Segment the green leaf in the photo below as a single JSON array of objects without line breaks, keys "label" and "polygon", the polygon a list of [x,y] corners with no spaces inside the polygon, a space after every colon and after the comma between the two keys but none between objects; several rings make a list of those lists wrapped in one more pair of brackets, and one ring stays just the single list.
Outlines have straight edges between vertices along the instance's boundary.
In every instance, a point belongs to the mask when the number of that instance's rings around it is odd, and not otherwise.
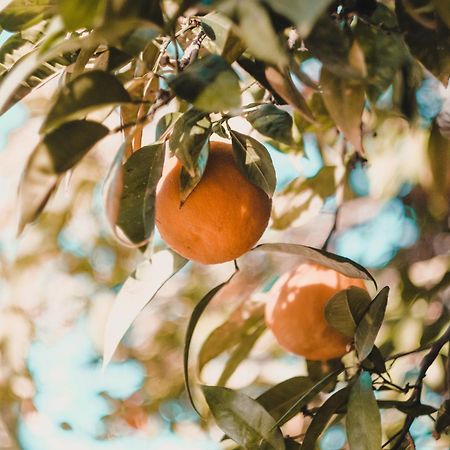
[{"label": "green leaf", "polygon": [[190,153],[192,157],[194,165],[194,174],[192,177],[183,166],[180,175],[180,204],[183,204],[201,180],[206,168],[209,154],[209,137],[211,132],[211,128],[202,147],[192,148]]},{"label": "green leaf", "polygon": [[369,355],[374,345],[375,340],[383,321],[388,299],[389,287],[384,287],[377,295],[370,304],[368,309],[358,324],[355,335],[355,345],[359,360],[362,361]]},{"label": "green leaf", "polygon": [[0,12],[0,25],[4,30],[12,32],[24,30],[53,15],[56,5],[56,0],[11,0]]},{"label": "green leaf", "polygon": [[203,17],[201,21],[201,25],[203,30],[211,41],[213,41],[218,53],[230,63],[236,60],[243,52],[245,48],[237,35],[233,30],[233,24],[231,20],[222,14],[217,12],[213,12]]},{"label": "green leaf", "polygon": [[367,269],[355,262],[347,258],[329,252],[324,250],[298,244],[278,243],[268,243],[266,244],[261,244],[255,247],[254,250],[261,250],[271,252],[280,252],[304,257],[305,261],[312,262],[337,271],[349,277],[370,280],[376,285],[376,281],[368,271]]},{"label": "green leaf", "polygon": [[149,64],[155,61],[150,61],[148,51],[154,50],[154,58],[159,52],[159,51],[152,41],[161,33],[155,26],[143,26],[138,28],[124,38],[121,43],[120,48],[125,52],[132,56],[139,57],[140,53],[143,51],[147,58],[142,58]]},{"label": "green leaf", "polygon": [[287,410],[277,421],[277,425],[282,425],[288,421],[297,414],[301,412],[302,408],[315,398],[315,396],[328,386],[328,384],[338,376],[345,368],[341,368],[324,377],[324,378],[315,384],[307,391],[291,406]]},{"label": "green leaf", "polygon": [[367,91],[369,98],[374,101],[388,88],[393,81],[398,70],[409,60],[410,56],[398,26],[396,15],[393,11],[383,4],[378,3],[378,6],[367,22],[358,21],[354,29],[355,36],[364,54],[367,68],[367,80],[369,84]]},{"label": "green leaf", "polygon": [[450,139],[446,139],[441,132],[437,121],[433,121],[427,149],[429,164],[432,174],[432,185],[435,190],[445,196],[450,184]]},{"label": "green leaf", "polygon": [[285,17],[292,22],[296,26],[299,33],[302,38],[307,37],[317,20],[326,9],[332,2],[332,0],[267,0],[267,2],[272,9]]},{"label": "green leaf", "polygon": [[281,66],[287,64],[287,57],[277,35],[274,30],[268,13],[262,5],[258,1],[252,0],[237,2],[237,14],[239,18],[239,35],[245,43],[252,54],[258,59]]},{"label": "green leaf", "polygon": [[108,365],[121,340],[131,325],[142,310],[156,295],[163,285],[176,274],[188,261],[170,250],[163,250],[153,255],[150,261],[143,261],[127,279],[121,288],[114,302],[106,322],[104,338],[103,363],[104,368]]},{"label": "green leaf", "polygon": [[188,323],[184,344],[183,361],[185,386],[191,404],[195,411],[200,415],[194,402],[189,379],[189,363],[190,345],[197,324],[201,316],[218,291],[222,288],[231,280],[234,274],[227,281],[217,286],[208,292],[197,304],[194,308]]},{"label": "green leaf", "polygon": [[253,138],[249,136],[240,133],[236,131],[230,130],[233,151],[236,162],[240,170],[247,179],[256,186],[260,188],[271,198],[273,194],[276,186],[276,175],[270,155],[265,146]]},{"label": "green leaf", "polygon": [[50,196],[55,189],[62,174],[76,165],[82,158],[97,142],[108,134],[109,130],[99,123],[80,120],[68,122],[45,136],[33,151],[25,169],[20,185],[20,200],[21,208],[19,226],[19,234],[23,231],[25,225],[35,220],[44,208]]},{"label": "green leaf", "polygon": [[198,109],[209,112],[228,110],[240,106],[240,95],[239,78],[226,60],[218,55],[209,55],[189,65],[184,71],[183,71],[169,81],[169,85],[173,90],[177,96],[191,103]]},{"label": "green leaf", "polygon": [[351,287],[338,293],[329,300],[325,307],[325,317],[331,326],[349,338],[353,338],[357,325],[361,319],[362,316],[369,306],[371,301],[369,294],[363,289],[356,287]]},{"label": "green leaf", "polygon": [[369,367],[370,370],[379,374],[385,373],[387,371],[385,363],[385,359],[380,351],[377,346],[374,346],[370,353],[364,361],[362,361],[362,367],[365,368]]},{"label": "green leaf", "polygon": [[265,323],[262,323],[242,337],[237,347],[232,352],[227,362],[217,383],[219,386],[224,386],[243,360],[247,358],[259,338],[266,329]]},{"label": "green leaf", "polygon": [[450,28],[450,1],[448,0],[432,0],[432,2],[434,6],[436,11],[439,15],[441,20],[445,23],[448,28]]},{"label": "green leaf", "polygon": [[201,347],[198,358],[198,367],[200,372],[204,365],[224,352],[238,345],[245,336],[253,329],[263,323],[264,319],[264,304],[252,305],[254,303],[244,302],[232,313],[224,323],[211,332]]},{"label": "green leaf", "polygon": [[60,89],[42,127],[42,131],[46,131],[57,126],[63,122],[74,118],[81,117],[90,111],[105,106],[128,102],[131,100],[128,93],[118,79],[113,75],[106,72],[98,71],[89,71],[78,76]]},{"label": "green leaf", "polygon": [[276,107],[272,104],[265,104],[254,111],[247,114],[246,118],[256,130],[262,134],[275,140],[289,145],[293,142],[292,131],[293,119],[289,113]]},{"label": "green leaf", "polygon": [[404,401],[392,400],[377,400],[378,407],[383,409],[390,408],[388,409],[394,408],[400,411],[413,417],[418,417],[424,415],[428,415],[432,414],[436,412],[436,408],[429,405],[425,405],[420,403]]},{"label": "green leaf", "polygon": [[135,245],[147,243],[153,232],[155,216],[155,204],[156,186],[161,176],[164,162],[164,144],[155,144],[143,147],[135,152],[125,163],[122,170],[122,188],[117,225]]},{"label": "green leaf", "polygon": [[364,109],[365,97],[365,90],[363,84],[352,83],[350,79],[338,77],[325,68],[322,68],[320,81],[323,91],[323,97],[325,105],[331,116],[348,141],[351,143],[360,154],[364,154],[362,139],[362,114]]},{"label": "green leaf", "polygon": [[180,161],[187,172],[191,177],[195,177],[198,170],[198,160],[202,153],[202,149],[207,143],[211,133],[211,122],[204,112],[192,109],[182,115],[176,122],[174,126],[173,131],[169,140],[169,147],[171,151]]},{"label": "green leaf", "polygon": [[173,127],[181,115],[181,113],[177,111],[178,112],[173,112],[166,114],[158,120],[155,130],[155,141],[158,141],[168,129]]},{"label": "green leaf", "polygon": [[230,389],[216,386],[202,386],[203,393],[214,417],[219,427],[237,443],[247,449],[285,450],[285,446],[283,436],[281,432],[277,427],[274,420],[270,415],[258,402],[243,394]]},{"label": "green leaf", "polygon": [[303,450],[315,450],[317,441],[334,414],[344,406],[346,405],[349,395],[349,388],[344,388],[331,395],[320,407],[314,415],[312,421],[308,427],[301,448]]},{"label": "green leaf", "polygon": [[277,420],[281,418],[285,411],[292,407],[303,395],[313,387],[313,383],[308,377],[302,376],[297,376],[284,381],[272,387],[255,399],[257,401]]},{"label": "green leaf", "polygon": [[91,28],[100,25],[105,11],[106,4],[106,0],[58,0],[58,10],[63,19],[65,27],[69,30],[76,30],[82,28]]},{"label": "green leaf", "polygon": [[350,450],[380,450],[382,442],[382,435],[380,414],[374,394],[373,390],[371,377],[368,372],[362,372],[357,379],[351,389],[348,403],[346,423],[347,436]]}]

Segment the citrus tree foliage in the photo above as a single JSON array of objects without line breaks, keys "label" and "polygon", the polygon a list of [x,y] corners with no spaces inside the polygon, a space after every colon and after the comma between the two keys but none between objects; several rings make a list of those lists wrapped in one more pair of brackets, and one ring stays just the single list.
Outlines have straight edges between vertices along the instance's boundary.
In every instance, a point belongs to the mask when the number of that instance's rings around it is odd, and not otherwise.
[{"label": "citrus tree foliage", "polygon": [[[448,98],[433,115],[422,112],[418,91],[429,80],[443,96],[450,74],[450,3],[446,0],[347,1],[315,0],[176,1],[140,0],[12,0],[0,13],[0,27],[10,34],[0,49],[0,110],[3,114],[18,102],[25,102],[49,82],[59,80],[42,113],[39,142],[32,151],[22,175],[19,194],[19,233],[39,218],[63,182],[103,140],[116,135],[120,141],[106,179],[104,201],[111,233],[124,248],[140,249],[145,258],[124,283],[116,299],[106,326],[104,364],[109,362],[129,326],[164,285],[188,262],[168,249],[160,248],[152,257],[156,189],[168,151],[182,162],[180,201],[185,202],[204,174],[211,138],[230,141],[239,170],[270,197],[275,193],[276,175],[266,143],[285,154],[302,155],[308,136],[314,135],[325,165],[313,177],[296,179],[275,195],[272,228],[283,238],[321,210],[326,199],[334,195],[337,204],[334,221],[315,248],[307,238],[261,244],[243,258],[262,258],[266,266],[259,273],[248,263],[196,302],[186,328],[184,343],[184,378],[189,399],[201,416],[213,418],[224,434],[224,446],[232,440],[242,449],[315,449],[324,431],[332,424],[344,423],[349,449],[415,448],[410,429],[419,416],[432,416],[436,439],[450,426],[450,407],[445,382],[434,388],[443,395],[441,405],[429,405],[424,399],[425,377],[436,360],[447,367],[448,358],[443,354],[450,337],[448,305],[448,222],[450,186],[450,105]],[[350,354],[341,361],[307,362],[307,375],[293,377],[254,393],[230,389],[226,384],[265,332],[262,307],[251,298],[275,276],[302,261],[314,262],[372,284],[371,295],[356,289],[344,290],[330,300],[324,312],[329,323],[352,341]],[[394,196],[406,182],[413,188],[405,201],[416,210],[422,234],[413,251],[401,252],[394,262],[396,279],[380,272],[379,287],[366,267],[329,251],[335,234],[357,223],[358,202],[349,182],[353,168],[367,165],[374,196],[378,201]],[[204,339],[195,364],[198,374],[217,357],[225,361],[216,385],[197,385],[191,372],[191,340],[210,302],[229,293],[234,310],[226,321]],[[398,325],[417,299],[440,312],[421,320],[420,348],[394,353]],[[412,354],[417,356],[418,370],[412,382],[394,382],[396,362]],[[445,260],[441,277],[428,276],[422,284],[411,274],[423,260]],[[304,418],[297,434],[286,433],[286,424],[300,416]],[[313,60],[320,66],[320,75],[308,72],[305,62]],[[179,360],[176,390],[180,388],[182,356]],[[384,317],[392,296],[395,302],[391,315]],[[235,126],[239,117],[247,131]],[[395,293],[384,285],[395,284]],[[175,395],[168,387],[165,396]],[[122,269],[113,279],[125,275]]]}]

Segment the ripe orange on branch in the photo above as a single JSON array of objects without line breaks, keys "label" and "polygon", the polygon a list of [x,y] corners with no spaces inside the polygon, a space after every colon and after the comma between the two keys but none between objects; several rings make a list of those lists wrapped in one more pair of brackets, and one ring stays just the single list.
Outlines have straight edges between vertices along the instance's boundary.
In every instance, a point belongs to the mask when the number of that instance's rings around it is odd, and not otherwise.
[{"label": "ripe orange on branch", "polygon": [[193,191],[182,205],[180,201],[180,175],[182,166],[176,157],[171,159],[159,183],[156,195],[156,224],[162,237],[170,247],[184,257],[205,264],[213,264],[233,260],[250,250],[262,235],[269,221],[271,209],[271,200],[264,191],[247,180],[237,167],[230,143],[211,142],[209,157],[203,177]]},{"label": "ripe orange on branch", "polygon": [[325,318],[325,307],[327,303],[335,294],[352,286],[366,289],[363,280],[350,278],[332,269],[314,264],[306,263],[300,265],[294,270],[280,277],[268,294],[269,299],[266,306],[266,322],[268,327],[273,333],[279,344],[288,351],[305,357],[310,360],[325,360],[342,357],[347,351],[347,347],[351,340],[332,327]]}]

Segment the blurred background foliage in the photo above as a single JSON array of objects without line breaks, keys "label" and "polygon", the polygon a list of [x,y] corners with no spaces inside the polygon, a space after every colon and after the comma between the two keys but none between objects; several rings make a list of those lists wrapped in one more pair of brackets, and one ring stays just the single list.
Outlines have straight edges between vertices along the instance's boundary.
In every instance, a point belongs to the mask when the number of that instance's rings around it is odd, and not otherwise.
[{"label": "blurred background foliage", "polygon": [[[450,159],[449,26],[450,4],[446,1],[304,2],[306,10],[290,1],[150,2],[60,0],[45,2],[13,2],[1,12],[0,93],[5,95],[12,68],[38,47],[44,53],[66,39],[84,39],[91,28],[99,34],[80,50],[76,45],[55,53],[22,82],[12,96],[2,97],[3,114],[0,118],[0,259],[0,448],[33,450],[80,449],[205,449],[234,448],[220,442],[221,432],[211,421],[201,421],[189,405],[183,382],[183,350],[185,330],[192,309],[205,293],[233,273],[233,262],[210,267],[189,263],[159,291],[152,303],[142,311],[120,345],[112,363],[102,372],[103,336],[108,312],[123,282],[145,258],[137,249],[121,245],[111,230],[103,182],[125,137],[133,140],[124,153],[155,141],[158,120],[173,112],[185,112],[189,103],[198,101],[188,78],[174,85],[167,76],[177,63],[188,64],[183,52],[203,33],[198,57],[217,52],[230,62],[238,75],[243,105],[275,102],[281,119],[276,131],[244,109],[228,118],[232,129],[255,136],[269,150],[277,175],[272,220],[262,242],[288,242],[320,247],[328,240],[328,249],[362,264],[374,274],[379,286],[391,287],[386,317],[376,343],[384,357],[428,347],[450,324]],[[159,77],[149,91],[148,101],[164,103],[140,132],[109,133],[74,169],[62,175],[57,189],[37,221],[16,238],[18,207],[17,186],[40,132],[50,101],[59,87],[85,70],[113,71],[132,97],[140,98],[156,61]],[[277,276],[298,262],[295,256],[254,253],[241,257],[239,274],[219,293],[200,322],[193,340],[193,358],[205,385],[220,381],[253,397],[287,378],[304,375],[319,380],[330,368],[283,352],[261,325],[261,304]],[[422,402],[437,409],[448,399],[448,351],[438,357],[427,373]],[[420,351],[387,361],[392,386],[414,384],[425,351]],[[448,449],[448,437],[433,438],[436,415],[424,414],[415,420],[410,430],[417,449]],[[113,129],[142,116],[142,111],[131,103],[121,108],[100,108],[88,116]],[[286,93],[270,70],[287,58],[277,34],[289,40],[290,78],[299,96]],[[335,421],[320,438],[320,450],[340,450],[348,447],[343,422]],[[238,39],[213,35],[218,19],[214,15],[200,23],[202,17],[216,7],[236,23]],[[225,347],[211,358],[201,346],[212,331],[227,322]],[[405,415],[393,408],[381,413],[386,440],[401,428]],[[234,108],[226,79],[197,104],[221,101],[227,111]],[[300,414],[283,426],[286,435],[299,436],[310,422],[309,416]],[[245,341],[254,340],[235,368],[227,361]],[[364,82],[362,118],[353,123],[362,76]],[[406,393],[380,389],[376,398],[406,400]],[[172,18],[178,44],[159,31]],[[42,194],[34,190],[31,198],[20,205],[22,213]],[[327,88],[336,93],[349,92],[349,99],[327,96]],[[156,250],[165,248],[157,233],[153,239]],[[373,376],[374,388],[380,388],[386,380]],[[159,94],[175,91],[176,99],[155,96]],[[359,46],[351,46],[347,26],[357,41]],[[224,131],[217,127],[213,138],[222,139]],[[331,18],[337,16],[345,26],[337,27]],[[315,89],[322,76],[323,93]],[[292,124],[279,111],[289,112]],[[295,4],[299,13],[291,17],[292,8]],[[328,71],[328,85],[322,71]]]}]

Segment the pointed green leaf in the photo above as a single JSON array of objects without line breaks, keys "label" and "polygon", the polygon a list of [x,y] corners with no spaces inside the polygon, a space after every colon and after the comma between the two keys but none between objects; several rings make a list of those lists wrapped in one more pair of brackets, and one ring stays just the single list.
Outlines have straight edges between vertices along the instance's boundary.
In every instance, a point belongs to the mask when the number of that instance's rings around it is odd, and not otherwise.
[{"label": "pointed green leaf", "polygon": [[189,65],[184,71],[183,71],[169,81],[169,85],[173,90],[177,96],[191,103],[198,109],[209,112],[228,110],[240,106],[240,95],[239,78],[226,60],[218,55],[209,55]]},{"label": "pointed green leaf", "polygon": [[374,345],[375,340],[383,321],[388,299],[389,287],[384,287],[377,295],[371,303],[367,311],[358,324],[355,335],[355,345],[359,360],[362,361],[369,355]]},{"label": "pointed green leaf", "polygon": [[364,109],[365,97],[365,89],[363,84],[359,84],[352,82],[347,78],[342,78],[335,75],[325,68],[322,68],[320,81],[323,91],[323,97],[325,105],[331,116],[344,135],[360,154],[364,153],[362,141],[362,114]]},{"label": "pointed green leaf", "polygon": [[188,261],[173,252],[169,250],[163,250],[153,255],[150,261],[143,261],[128,278],[122,286],[116,298],[110,311],[106,322],[104,338],[103,361],[103,368],[108,365],[121,340],[142,309],[154,298],[163,285],[175,275]]},{"label": "pointed green leaf", "polygon": [[76,165],[82,158],[97,142],[108,134],[109,130],[99,123],[80,120],[66,123],[44,137],[42,141],[33,151],[26,167],[21,181],[19,194],[21,207],[19,233],[23,231],[25,225],[35,220],[45,206],[51,194],[55,189],[62,174]]},{"label": "pointed green leaf", "polygon": [[303,450],[315,450],[317,441],[333,416],[339,410],[347,404],[349,393],[348,388],[344,388],[331,395],[320,407],[314,415],[312,421],[308,427],[301,448]]},{"label": "pointed green leaf", "polygon": [[161,175],[164,162],[164,144],[155,144],[146,146],[138,150],[127,160],[122,169],[122,191],[120,199],[119,213],[117,221],[117,225],[134,244],[141,244],[147,242],[153,233],[155,216],[155,203],[156,187]]},{"label": "pointed green leaf", "polygon": [[219,427],[237,443],[247,449],[285,450],[285,446],[283,436],[281,432],[277,427],[274,420],[270,415],[258,402],[243,394],[230,389],[216,386],[201,386],[209,407]]},{"label": "pointed green leaf", "polygon": [[173,112],[166,114],[158,120],[155,131],[155,139],[156,141],[160,140],[161,136],[170,128],[173,127],[176,122],[181,115],[181,113],[177,111],[178,112]]},{"label": "pointed green leaf", "polygon": [[232,130],[230,131],[232,142],[232,146],[235,159],[240,170],[249,181],[263,190],[271,198],[273,194],[276,186],[276,175],[270,155],[265,146],[253,138]]},{"label": "pointed green leaf", "polygon": [[284,381],[272,387],[255,399],[277,420],[304,395],[304,393],[310,390],[314,384],[309,377],[302,376],[297,376]]},{"label": "pointed green leaf", "polygon": [[195,411],[200,415],[196,407],[193,397],[190,384],[189,375],[189,363],[190,345],[197,324],[201,316],[218,291],[228,283],[232,278],[234,274],[227,281],[217,286],[208,292],[197,304],[194,308],[188,323],[184,344],[183,362],[185,387],[191,404]]},{"label": "pointed green leaf", "polygon": [[293,119],[289,113],[276,107],[272,104],[265,104],[253,111],[247,114],[246,118],[256,130],[262,134],[275,140],[289,145],[293,142],[292,131]]},{"label": "pointed green leaf", "polygon": [[373,390],[371,377],[368,372],[362,372],[354,384],[351,388],[348,403],[346,423],[347,436],[350,450],[380,450],[382,442],[382,435],[380,414],[374,394]]},{"label": "pointed green leaf", "polygon": [[63,122],[74,118],[81,117],[92,110],[105,106],[128,102],[131,100],[128,93],[118,79],[113,75],[106,72],[98,71],[89,71],[72,80],[60,89],[52,106],[42,127],[42,131],[46,131],[58,125]]},{"label": "pointed green leaf", "polygon": [[370,280],[376,285],[376,281],[368,271],[367,269],[355,262],[347,258],[329,252],[324,250],[298,244],[278,243],[268,243],[266,244],[261,244],[255,247],[254,250],[261,250],[271,252],[280,252],[304,257],[305,261],[313,262],[337,271],[349,277]]},{"label": "pointed green leaf", "polygon": [[57,1],[55,0],[11,0],[0,12],[0,26],[4,29],[11,32],[24,30],[51,16],[55,12]]}]

